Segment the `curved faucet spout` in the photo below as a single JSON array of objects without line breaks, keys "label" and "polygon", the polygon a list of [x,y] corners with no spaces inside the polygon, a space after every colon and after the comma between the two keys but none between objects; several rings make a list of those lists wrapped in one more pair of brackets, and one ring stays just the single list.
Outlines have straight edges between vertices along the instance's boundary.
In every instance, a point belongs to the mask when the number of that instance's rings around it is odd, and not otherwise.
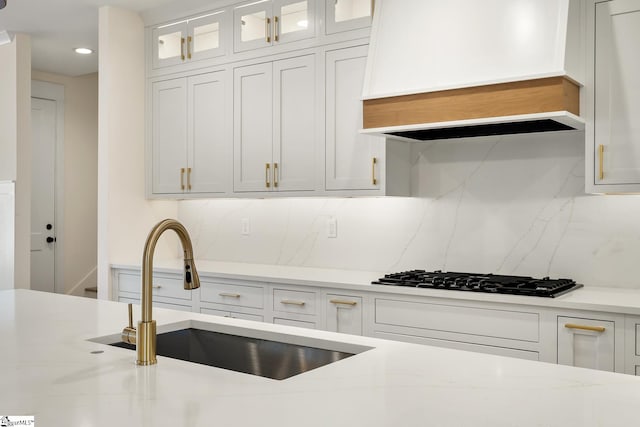
[{"label": "curved faucet spout", "polygon": [[188,290],[199,288],[200,283],[194,260],[191,240],[185,226],[173,219],[165,219],[154,226],[147,237],[143,254],[142,275],[142,313],[141,320],[138,324],[137,335],[137,365],[147,365],[156,363],[156,331],[155,322],[152,318],[152,293],[153,271],[153,258],[156,245],[159,238],[165,231],[170,229],[175,231],[179,238],[184,252],[184,288]]}]

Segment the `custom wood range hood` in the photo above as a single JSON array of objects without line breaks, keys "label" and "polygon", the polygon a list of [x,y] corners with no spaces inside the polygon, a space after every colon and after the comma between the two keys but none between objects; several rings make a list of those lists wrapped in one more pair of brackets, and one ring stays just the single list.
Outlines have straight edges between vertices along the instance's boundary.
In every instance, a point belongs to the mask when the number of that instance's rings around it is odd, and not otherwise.
[{"label": "custom wood range hood", "polygon": [[446,2],[435,0],[377,0],[363,92],[363,132],[413,140],[422,140],[579,129],[584,129],[584,122],[580,117],[580,81],[582,77],[581,14],[580,0],[453,0]]}]

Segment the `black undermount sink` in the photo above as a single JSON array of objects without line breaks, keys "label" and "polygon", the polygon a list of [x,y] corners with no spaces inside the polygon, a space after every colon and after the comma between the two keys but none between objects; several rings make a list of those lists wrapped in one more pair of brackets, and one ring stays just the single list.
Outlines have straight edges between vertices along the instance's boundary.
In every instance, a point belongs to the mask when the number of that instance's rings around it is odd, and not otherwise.
[{"label": "black undermount sink", "polygon": [[[316,368],[353,356],[355,353],[324,349],[301,345],[211,331],[191,327],[170,332],[161,333],[157,334],[157,355],[221,368],[279,380],[285,379]],[[123,342],[116,342],[109,345],[135,350],[135,345],[128,344]],[[359,348],[357,352],[364,351],[368,348]]]}]

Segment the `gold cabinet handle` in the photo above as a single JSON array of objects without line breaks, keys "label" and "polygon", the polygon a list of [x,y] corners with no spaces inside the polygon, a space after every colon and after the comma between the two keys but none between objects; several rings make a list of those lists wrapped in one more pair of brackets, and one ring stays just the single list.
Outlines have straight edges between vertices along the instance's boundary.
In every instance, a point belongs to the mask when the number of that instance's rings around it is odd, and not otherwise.
[{"label": "gold cabinet handle", "polygon": [[306,303],[305,301],[289,300],[281,300],[280,302],[281,304],[290,305],[296,305],[301,307],[305,305]]},{"label": "gold cabinet handle", "polygon": [[185,168],[181,168],[180,173],[180,179],[181,189],[184,190],[185,190],[184,180]]},{"label": "gold cabinet handle", "polygon": [[192,58],[191,51],[192,36],[188,36],[187,41],[187,58],[190,59]]},{"label": "gold cabinet handle", "polygon": [[265,22],[265,29],[266,41],[267,43],[271,43],[271,28],[270,26],[271,22],[270,18],[267,18]]},{"label": "gold cabinet handle", "polygon": [[270,188],[270,165],[271,164],[267,163],[265,165],[265,186],[268,188]]},{"label": "gold cabinet handle", "polygon": [[187,168],[187,189],[190,190],[192,189],[191,182],[191,174],[192,168]]},{"label": "gold cabinet handle", "polygon": [[373,185],[377,185],[377,181],[375,173],[376,169],[377,159],[378,158],[374,157],[372,159],[372,183]]},{"label": "gold cabinet handle", "polygon": [[278,16],[274,16],[274,41],[277,42],[279,41],[279,30],[280,32],[279,24],[279,20]]},{"label": "gold cabinet handle", "polygon": [[601,144],[598,146],[599,164],[599,180],[603,180],[604,178],[604,146],[605,145]]},{"label": "gold cabinet handle", "polygon": [[219,296],[223,297],[236,298],[240,298],[241,296],[240,294],[232,293],[221,292],[220,294],[219,292]]},{"label": "gold cabinet handle", "polygon": [[274,163],[273,178],[273,184],[274,188],[277,188],[278,186],[278,163]]},{"label": "gold cabinet handle", "polygon": [[344,300],[336,299],[332,299],[331,298],[330,303],[334,304],[347,305],[352,306],[352,307],[357,305],[357,302],[355,301]]},{"label": "gold cabinet handle", "polygon": [[181,39],[181,58],[183,62],[185,60],[184,49],[185,39],[183,36]]},{"label": "gold cabinet handle", "polygon": [[593,326],[574,324],[568,323],[564,325],[565,328],[572,329],[584,330],[589,331],[598,332],[600,333],[605,332],[606,328],[605,327],[597,326]]}]

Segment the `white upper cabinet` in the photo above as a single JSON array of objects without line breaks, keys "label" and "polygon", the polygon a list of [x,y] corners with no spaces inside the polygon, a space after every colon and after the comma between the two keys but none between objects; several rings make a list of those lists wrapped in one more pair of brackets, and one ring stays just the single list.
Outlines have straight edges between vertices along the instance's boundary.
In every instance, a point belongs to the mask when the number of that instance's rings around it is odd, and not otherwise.
[{"label": "white upper cabinet", "polygon": [[225,54],[224,44],[226,40],[225,35],[226,27],[225,23],[230,12],[223,10],[189,19],[156,27],[152,31],[152,64],[154,69],[164,67],[178,65],[204,59],[220,56]]},{"label": "white upper cabinet", "polygon": [[315,54],[236,68],[234,72],[234,192],[305,191],[314,190],[316,138],[316,125]]},{"label": "white upper cabinet", "polygon": [[151,168],[152,184],[151,193],[155,195],[184,195],[204,193],[210,194],[225,193],[230,186],[229,167],[231,156],[230,144],[231,138],[230,90],[225,71],[219,71],[186,78],[171,79],[152,83],[152,139],[151,143],[152,161]]},{"label": "white upper cabinet", "polygon": [[233,24],[234,38],[234,50],[238,52],[271,46],[312,37],[315,35],[315,0],[264,0],[238,6],[234,10],[234,20]]},{"label": "white upper cabinet", "polygon": [[152,160],[151,165],[152,185],[151,192],[155,194],[178,194],[184,191],[187,162],[187,94],[186,79],[172,79],[154,83],[152,87]]},{"label": "white upper cabinet", "polygon": [[590,33],[591,53],[595,65],[589,68],[593,71],[593,91],[588,98],[588,109],[593,114],[593,125],[587,128],[587,192],[640,192],[640,109],[640,56],[637,51],[640,40],[640,3],[632,0],[616,0],[607,2],[591,3],[593,20]]},{"label": "white upper cabinet", "polygon": [[384,165],[384,138],[358,133],[362,126],[362,108],[361,97],[368,45],[330,51],[326,53],[326,171],[326,190],[377,190],[381,188],[380,167]]},{"label": "white upper cabinet", "polygon": [[326,34],[331,34],[339,32],[362,28],[370,26],[373,13],[373,0],[325,0],[326,4],[326,20]]}]

